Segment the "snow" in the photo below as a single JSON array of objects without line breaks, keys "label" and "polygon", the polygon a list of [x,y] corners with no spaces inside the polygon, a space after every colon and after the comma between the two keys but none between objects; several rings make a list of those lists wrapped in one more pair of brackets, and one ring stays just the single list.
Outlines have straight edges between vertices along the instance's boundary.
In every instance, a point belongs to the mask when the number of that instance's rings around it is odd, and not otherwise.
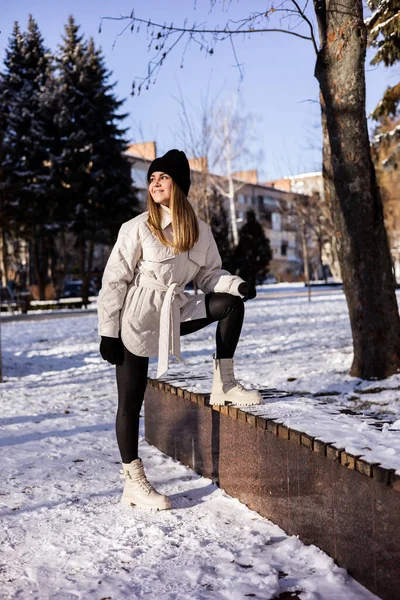
[{"label": "snow", "polygon": [[[1,429],[2,433],[1,548],[0,583],[4,600],[32,598],[53,600],[146,598],[235,600],[253,594],[255,598],[271,599],[286,591],[296,591],[301,600],[371,600],[375,597],[315,546],[305,546],[296,536],[287,536],[279,527],[250,510],[205,479],[140,440],[140,453],[150,480],[171,498],[174,510],[156,513],[120,506],[119,501],[122,485],[114,427],[116,389],[113,368],[99,357],[96,316],[89,312],[60,319],[51,314],[2,323],[3,368]],[[253,410],[264,411],[298,428],[305,426],[331,438],[341,433],[341,444],[367,444],[392,465],[398,460],[389,450],[398,454],[400,381],[397,376],[383,382],[361,382],[346,375],[351,361],[350,332],[343,294],[340,290],[314,292],[311,303],[296,288],[275,286],[261,289],[257,299],[246,304],[246,320],[236,357],[238,376],[263,388],[276,388],[283,391]],[[182,339],[185,364],[174,364],[168,379],[173,382],[193,376],[192,389],[209,391],[214,326]],[[352,406],[360,415],[340,414],[340,408]],[[369,423],[383,421],[394,423],[378,430]],[[151,360],[151,368],[154,373],[157,361]]]},{"label": "snow", "polygon": [[[373,141],[374,145],[379,144],[383,142],[383,141],[387,141],[391,138],[397,138],[400,134],[400,125],[396,125],[394,128],[387,132],[381,133],[380,133],[374,136]],[[382,105],[382,101],[380,101],[377,108]]]},{"label": "snow", "polygon": [[[310,303],[304,288],[284,285],[260,288],[256,300],[247,304],[245,321],[235,359],[236,376],[245,383],[263,390],[277,390],[281,393],[267,393],[263,406],[246,409],[250,412],[274,419],[290,427],[323,440],[369,461],[400,472],[400,432],[392,424],[400,418],[400,374],[381,382],[361,380],[348,375],[352,359],[352,346],[349,319],[343,292],[339,289],[313,290]],[[192,391],[209,392],[211,388],[211,357],[214,350],[214,334],[211,327],[197,333],[191,338],[181,338],[185,364],[183,369],[178,363],[170,369],[167,379],[170,383],[183,386]]]},{"label": "snow", "polygon": [[371,29],[370,34],[371,36],[375,36],[375,35],[380,33],[383,29],[393,21],[397,19],[399,19],[399,14],[395,14],[390,17],[385,21],[379,23],[374,27]]}]

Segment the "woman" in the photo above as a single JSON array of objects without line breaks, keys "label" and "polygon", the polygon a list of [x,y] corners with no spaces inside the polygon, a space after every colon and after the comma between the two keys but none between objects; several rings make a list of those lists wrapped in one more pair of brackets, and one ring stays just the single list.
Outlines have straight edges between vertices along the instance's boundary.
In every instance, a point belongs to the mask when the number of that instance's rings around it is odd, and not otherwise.
[{"label": "woman", "polygon": [[[228,402],[238,405],[260,404],[261,400],[259,392],[246,390],[235,381],[232,360],[240,334],[244,315],[243,301],[256,296],[255,287],[221,268],[221,260],[210,228],[196,216],[187,198],[190,185],[190,170],[188,161],[184,153],[175,149],[152,161],[148,171],[148,211],[123,224],[105,269],[98,303],[100,346],[101,357],[116,366],[118,394],[118,408],[116,420],[116,433],[126,481],[122,497],[122,503],[161,509],[171,508],[169,498],[157,493],[146,478],[141,460],[138,456],[139,417],[146,387],[149,356],[158,356],[157,378],[167,372],[169,354],[180,359],[180,336],[194,332],[214,322],[218,322],[216,337],[216,356],[214,360],[214,379],[209,403],[222,405]],[[185,285],[193,280],[205,294],[191,295],[184,292]]]}]

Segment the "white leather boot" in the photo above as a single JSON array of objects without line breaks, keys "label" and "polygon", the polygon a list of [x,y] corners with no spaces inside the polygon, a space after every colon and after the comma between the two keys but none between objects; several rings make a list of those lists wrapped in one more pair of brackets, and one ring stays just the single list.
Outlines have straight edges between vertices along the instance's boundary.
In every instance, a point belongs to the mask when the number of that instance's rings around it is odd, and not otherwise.
[{"label": "white leather boot", "polygon": [[233,365],[233,359],[217,359],[213,358],[214,370],[214,374],[213,383],[210,400],[210,405],[223,405],[228,402],[234,405],[243,406],[262,404],[262,399],[261,394],[256,390],[247,390],[235,380]]},{"label": "white leather boot", "polygon": [[146,477],[142,461],[139,458],[128,464],[123,463],[123,473],[125,477],[125,484],[121,500],[122,504],[139,506],[158,510],[162,510],[171,508],[171,503],[168,497],[157,492],[149,482]]}]

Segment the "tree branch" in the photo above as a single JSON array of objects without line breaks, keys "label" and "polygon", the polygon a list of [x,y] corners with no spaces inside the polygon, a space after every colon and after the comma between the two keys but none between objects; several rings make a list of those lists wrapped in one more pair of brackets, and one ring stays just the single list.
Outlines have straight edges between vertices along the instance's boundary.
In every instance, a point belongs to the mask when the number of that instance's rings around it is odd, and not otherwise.
[{"label": "tree branch", "polygon": [[[235,63],[240,75],[240,81],[244,80],[242,67],[239,62],[234,43],[233,38],[239,34],[248,35],[263,33],[285,33],[305,40],[311,41],[317,54],[318,50],[311,21],[307,17],[296,0],[291,0],[296,9],[280,8],[285,5],[286,0],[284,0],[277,8],[273,7],[269,10],[252,14],[247,18],[236,21],[228,20],[224,27],[212,29],[195,23],[190,27],[186,27],[186,21],[183,27],[178,27],[173,24],[161,23],[136,17],[133,10],[129,16],[109,17],[102,17],[100,22],[99,31],[102,29],[102,25],[104,20],[123,21],[128,20],[128,23],[118,35],[116,39],[121,36],[129,27],[133,33],[136,24],[138,33],[143,24],[149,32],[150,40],[148,46],[149,50],[153,49],[157,52],[155,57],[149,61],[147,76],[143,78],[136,78],[142,82],[137,85],[135,80],[132,85],[132,94],[139,94],[144,84],[147,90],[150,84],[156,80],[157,74],[167,56],[186,34],[188,38],[185,53],[191,41],[199,44],[200,48],[209,54],[213,54],[215,45],[220,42],[230,39]],[[297,14],[306,22],[310,29],[310,36],[299,33],[290,28],[281,28],[259,27],[257,22],[267,19],[275,12],[284,12],[289,17]],[[168,38],[174,35],[178,36],[168,49],[164,47]],[[230,27],[233,23],[237,27]],[[210,40],[206,38],[212,36]]]},{"label": "tree branch", "polygon": [[246,30],[240,29],[235,30],[227,28],[221,29],[199,29],[194,26],[191,28],[181,28],[170,25],[163,25],[151,21],[129,16],[122,16],[118,17],[102,17],[101,22],[104,20],[125,20],[129,18],[130,22],[124,30],[130,25],[133,26],[136,21],[149,27],[151,26],[162,30],[166,30],[166,34],[160,34],[159,37],[166,37],[171,33],[181,33],[226,35],[229,36],[237,34],[249,34],[270,32],[274,32],[290,34],[305,40],[313,41],[312,37],[303,35],[293,31],[276,28],[258,28],[260,29],[251,28]]},{"label": "tree branch", "polygon": [[[310,33],[312,42],[317,56],[318,54],[318,47],[315,38],[314,34],[314,30],[312,22],[308,19],[296,0],[291,0],[294,5],[295,5],[296,9],[301,16],[308,25],[310,29]],[[305,8],[306,8],[308,1],[308,0],[305,6]]]}]

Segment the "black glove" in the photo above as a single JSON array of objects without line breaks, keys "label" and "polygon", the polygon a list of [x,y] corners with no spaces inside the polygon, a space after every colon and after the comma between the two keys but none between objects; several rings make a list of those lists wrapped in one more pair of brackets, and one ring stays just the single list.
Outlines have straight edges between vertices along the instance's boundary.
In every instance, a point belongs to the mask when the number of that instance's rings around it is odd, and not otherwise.
[{"label": "black glove", "polygon": [[239,284],[238,291],[243,296],[243,300],[245,303],[248,299],[252,299],[255,298],[257,294],[255,285],[251,282],[243,282]]},{"label": "black glove", "polygon": [[110,337],[102,336],[100,346],[100,352],[103,359],[107,361],[113,365],[121,366],[124,361],[124,347],[122,342],[120,338],[114,338]]}]

